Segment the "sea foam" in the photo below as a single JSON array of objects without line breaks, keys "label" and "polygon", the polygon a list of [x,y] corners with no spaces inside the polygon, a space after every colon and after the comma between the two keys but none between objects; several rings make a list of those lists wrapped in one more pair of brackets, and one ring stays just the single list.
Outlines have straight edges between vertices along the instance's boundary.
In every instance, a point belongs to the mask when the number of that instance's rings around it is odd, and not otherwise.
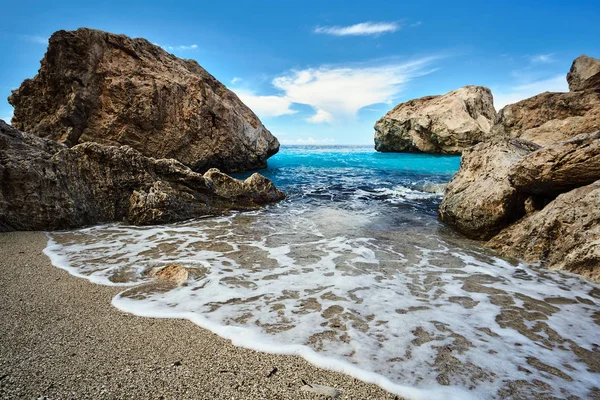
[{"label": "sea foam", "polygon": [[[286,201],[256,212],[238,213],[163,226],[139,227],[113,224],[50,234],[46,252],[54,265],[99,284],[130,286],[113,299],[114,307],[140,316],[187,319],[241,346],[260,351],[299,355],[315,365],[346,373],[409,399],[434,399],[568,397],[588,398],[600,385],[600,338],[598,334],[600,287],[574,275],[550,271],[531,265],[510,263],[452,232],[437,221],[436,212],[447,177],[410,171],[400,155],[391,157],[388,165],[380,153],[366,163],[360,150],[353,149],[346,154],[327,150],[327,158],[315,160],[303,153],[271,164],[280,167],[264,172],[289,194]],[[151,268],[176,262],[188,269],[191,277],[180,287],[155,286],[146,274]],[[411,161],[425,160],[443,171],[446,159],[409,156]]]}]

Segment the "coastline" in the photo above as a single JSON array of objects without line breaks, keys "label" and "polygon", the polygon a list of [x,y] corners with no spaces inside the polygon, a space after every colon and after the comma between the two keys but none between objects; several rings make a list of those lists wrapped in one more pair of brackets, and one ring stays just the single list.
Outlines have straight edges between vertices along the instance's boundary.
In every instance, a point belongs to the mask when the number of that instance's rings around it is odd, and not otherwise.
[{"label": "coastline", "polygon": [[[0,285],[2,298],[0,304],[0,360],[0,397],[4,399],[46,397],[53,400],[65,398],[183,398],[206,399],[224,398],[237,399],[312,399],[320,396],[301,391],[302,381],[334,387],[341,392],[340,398],[393,399],[397,397],[372,384],[368,384],[346,375],[315,367],[299,357],[268,354],[236,347],[226,340],[185,320],[144,318],[121,312],[111,306],[111,299],[124,288],[97,285],[70,275],[65,271],[54,267],[43,253],[48,238],[41,232],[14,232],[0,234]],[[277,372],[269,376],[276,367]]]}]

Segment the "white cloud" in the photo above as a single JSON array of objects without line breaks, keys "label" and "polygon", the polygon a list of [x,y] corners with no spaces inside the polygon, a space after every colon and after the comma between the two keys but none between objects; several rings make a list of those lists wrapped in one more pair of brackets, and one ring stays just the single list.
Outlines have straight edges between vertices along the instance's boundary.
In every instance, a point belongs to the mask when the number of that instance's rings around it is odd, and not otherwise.
[{"label": "white cloud", "polygon": [[260,95],[250,91],[241,89],[233,89],[244,103],[262,118],[294,114],[299,111],[292,109],[293,103],[307,105],[314,109],[315,113],[305,120],[311,123],[331,123],[340,118],[353,118],[362,107],[381,103],[392,104],[410,79],[436,71],[429,66],[436,57],[428,57],[403,63],[388,64],[374,67],[364,66],[333,67],[329,66],[299,70],[294,70],[273,79],[272,84],[280,93],[275,95]]},{"label": "white cloud", "polygon": [[153,43],[153,44],[163,48],[164,49],[168,51],[186,51],[199,49],[197,44],[187,45],[179,45],[175,46],[167,45],[162,45],[157,43]]},{"label": "white cloud", "polygon": [[312,118],[311,122],[332,122],[336,116],[353,116],[363,107],[379,103],[392,103],[403,87],[412,78],[430,73],[434,69],[428,69],[428,65],[434,58],[430,57],[410,62],[372,67],[328,67],[312,68],[290,72],[289,74],[278,77],[273,80],[273,85],[284,93],[282,97],[293,103],[310,105],[317,111]]},{"label": "white cloud", "polygon": [[239,82],[243,81],[243,79],[238,77],[234,77],[231,81],[231,84],[235,84]]},{"label": "white cloud", "polygon": [[308,118],[307,117],[307,122],[314,123],[331,123],[333,120],[333,116],[329,113],[326,111],[318,109],[314,115]]},{"label": "white cloud", "polygon": [[356,36],[373,35],[395,32],[399,30],[402,26],[397,22],[364,22],[348,26],[336,26],[316,27],[314,30],[315,33],[332,35],[337,36],[347,36],[352,35]]},{"label": "white cloud", "polygon": [[295,145],[310,145],[327,144],[331,144],[335,142],[335,139],[331,138],[316,139],[312,137],[307,137],[309,138],[302,138],[291,140],[282,140],[281,142],[282,144]]},{"label": "white cloud", "polygon": [[48,39],[50,38],[46,37],[37,35],[24,35],[25,39],[29,41],[37,44],[48,45]]},{"label": "white cloud", "polygon": [[555,61],[553,57],[555,55],[553,54],[541,54],[530,57],[530,61],[533,63],[551,63]]},{"label": "white cloud", "polygon": [[288,115],[296,113],[297,111],[290,108],[292,102],[287,98],[279,96],[260,96],[248,91],[234,89],[234,90],[240,99],[261,118],[270,117],[275,117],[283,115]]},{"label": "white cloud", "polygon": [[548,79],[540,80],[525,84],[502,89],[493,90],[494,102],[496,109],[499,110],[508,104],[512,104],[519,101],[547,91],[552,92],[568,92],[568,86],[564,74],[561,74]]}]

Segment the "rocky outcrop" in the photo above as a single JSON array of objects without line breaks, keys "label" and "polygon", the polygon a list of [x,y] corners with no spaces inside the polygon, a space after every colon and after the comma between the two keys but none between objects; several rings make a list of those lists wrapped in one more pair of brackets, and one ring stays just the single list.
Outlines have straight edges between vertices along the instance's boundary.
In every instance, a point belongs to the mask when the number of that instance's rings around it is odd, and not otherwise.
[{"label": "rocky outcrop", "polygon": [[571,91],[566,93],[558,93],[546,92],[504,107],[498,114],[495,125],[492,129],[492,136],[507,136],[524,139],[543,146],[547,146],[570,138],[579,134],[593,132],[600,130],[600,61],[586,56],[582,56],[575,60],[567,77]]},{"label": "rocky outcrop", "polygon": [[385,152],[417,152],[451,154],[460,154],[466,149],[482,141],[488,135],[496,117],[491,91],[487,88],[479,86],[467,86],[439,96],[428,96],[402,103],[396,106],[375,124],[375,150]]},{"label": "rocky outcrop", "polygon": [[553,269],[565,270],[580,274],[589,279],[600,281],[600,179],[592,184],[581,187],[560,195],[541,210],[528,215],[518,222],[505,229],[497,235],[488,243],[489,247],[499,250],[503,254],[534,262],[542,260],[545,265]]},{"label": "rocky outcrop", "polygon": [[574,60],[570,70],[567,75],[567,79],[570,91],[580,91],[588,89],[600,89],[600,60],[584,55],[582,55]]},{"label": "rocky outcrop", "polygon": [[592,280],[600,281],[600,90],[599,81],[600,61],[583,56],[575,60],[567,77],[571,93],[544,93],[505,107],[500,111],[489,139],[464,152],[459,171],[448,185],[439,209],[441,219],[469,237],[488,241],[487,245],[504,255],[542,264],[548,267],[578,273]]},{"label": "rocky outcrop", "polygon": [[547,92],[504,107],[499,113],[492,131],[492,136],[509,136],[515,138],[519,138],[533,142],[541,146],[545,146],[568,139],[579,134],[592,132],[600,130],[600,90],[589,90],[581,92],[555,93]]},{"label": "rocky outcrop", "polygon": [[521,160],[511,167],[508,176],[511,185],[519,192],[552,197],[578,187],[593,183],[600,178],[600,132],[589,134],[580,134],[569,140],[551,145],[534,152]]},{"label": "rocky outcrop", "polygon": [[13,125],[21,130],[64,143],[70,147],[91,141],[106,145],[127,145],[150,157],[175,159],[196,171],[204,171],[214,166],[231,172],[265,167],[267,158],[278,151],[279,143],[263,125],[254,113],[235,95],[193,60],[179,59],[144,39],[136,39],[89,29],[79,29],[75,31],[59,31],[50,36],[48,49],[37,75],[32,79],[27,79],[8,99],[14,107]]},{"label": "rocky outcrop", "polygon": [[[69,228],[111,221],[125,220],[137,224],[164,223],[217,213],[230,209],[254,209],[265,203],[282,199],[285,195],[275,188],[268,179],[261,177],[250,178],[251,184],[239,183],[241,189],[233,195],[222,197],[220,183],[191,170],[176,160],[148,158],[129,146],[106,146],[92,142],[83,143],[70,148],[50,140],[24,133],[0,121],[0,220],[0,231],[19,230],[49,230]],[[220,174],[213,170],[212,175]]]},{"label": "rocky outcrop", "polygon": [[489,238],[525,213],[524,203],[527,197],[517,192],[508,179],[509,168],[538,147],[534,144],[511,138],[499,137],[479,144],[463,152],[460,169],[453,179],[447,186],[443,200],[439,208],[439,218],[469,237],[484,240]]}]

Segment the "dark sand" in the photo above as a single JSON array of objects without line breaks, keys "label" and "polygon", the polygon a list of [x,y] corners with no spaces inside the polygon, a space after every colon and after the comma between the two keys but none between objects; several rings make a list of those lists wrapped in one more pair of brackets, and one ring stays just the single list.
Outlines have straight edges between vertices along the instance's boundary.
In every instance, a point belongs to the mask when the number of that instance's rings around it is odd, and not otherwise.
[{"label": "dark sand", "polygon": [[[46,244],[46,235],[37,232],[0,233],[0,399],[36,399],[43,396],[53,399],[264,399],[314,399],[320,397],[301,391],[302,381],[335,387],[342,392],[340,399],[392,399],[396,397],[375,386],[364,383],[348,376],[317,368],[298,357],[266,354],[235,347],[229,342],[187,321],[171,319],[154,319],[138,317],[121,312],[110,305],[112,297],[119,292],[119,288],[95,285],[52,266],[42,251]],[[275,367],[279,370],[273,376],[267,376]]]}]

